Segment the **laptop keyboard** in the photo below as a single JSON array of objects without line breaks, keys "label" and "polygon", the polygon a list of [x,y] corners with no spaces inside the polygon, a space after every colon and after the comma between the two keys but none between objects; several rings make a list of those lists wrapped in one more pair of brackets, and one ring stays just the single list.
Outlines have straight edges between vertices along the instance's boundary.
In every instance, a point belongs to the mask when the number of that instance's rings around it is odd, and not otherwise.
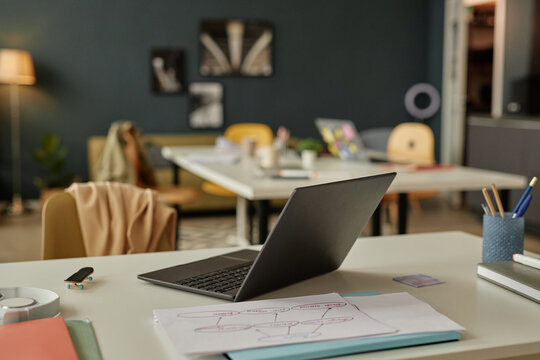
[{"label": "laptop keyboard", "polygon": [[252,265],[250,262],[249,264],[234,268],[226,269],[200,275],[178,281],[176,283],[183,286],[209,291],[220,293],[223,293],[240,287],[243,281]]}]

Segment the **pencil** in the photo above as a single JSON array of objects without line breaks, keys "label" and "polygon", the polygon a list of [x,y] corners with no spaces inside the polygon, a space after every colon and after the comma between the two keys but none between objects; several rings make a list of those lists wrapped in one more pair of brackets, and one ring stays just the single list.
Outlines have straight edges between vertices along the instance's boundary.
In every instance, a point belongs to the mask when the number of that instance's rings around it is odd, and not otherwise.
[{"label": "pencil", "polygon": [[493,217],[496,217],[496,213],[492,202],[488,192],[486,188],[484,187],[482,190],[483,195],[486,201],[490,211]]},{"label": "pencil", "polygon": [[498,207],[498,209],[500,213],[502,218],[505,218],[505,214],[503,206],[496,187],[495,184],[492,184],[491,186],[494,197]]}]

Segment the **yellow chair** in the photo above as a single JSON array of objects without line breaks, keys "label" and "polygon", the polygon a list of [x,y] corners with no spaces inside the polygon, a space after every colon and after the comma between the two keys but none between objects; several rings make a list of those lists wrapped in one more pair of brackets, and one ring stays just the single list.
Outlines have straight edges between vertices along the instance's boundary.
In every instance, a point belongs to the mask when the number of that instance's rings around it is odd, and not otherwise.
[{"label": "yellow chair", "polygon": [[[264,124],[256,123],[238,123],[230,126],[225,130],[224,137],[233,142],[240,145],[243,139],[247,137],[255,139],[257,147],[272,145],[274,140],[274,137],[271,128]],[[214,183],[206,181],[201,186],[203,191],[209,194],[220,196],[236,197],[237,194],[222,187]]]},{"label": "yellow chair", "polygon": [[[435,164],[434,143],[434,135],[430,127],[423,123],[410,122],[400,124],[393,129],[389,136],[387,144],[387,157],[389,162],[404,164],[421,165],[427,166]],[[437,193],[433,191],[424,191],[422,192],[412,192],[408,194],[408,199],[411,206],[414,211],[421,211],[419,199],[435,197]],[[381,203],[388,206],[391,222],[396,222],[398,210],[397,202],[398,198],[398,194],[386,194]]]},{"label": "yellow chair", "polygon": [[[66,192],[58,192],[48,198],[44,205],[42,213],[42,259],[53,259],[79,257],[86,257],[86,252],[84,246],[80,223],[75,198]],[[159,240],[157,251],[167,251],[171,250],[169,246],[165,235]]]},{"label": "yellow chair", "polygon": [[432,165],[435,163],[434,148],[434,136],[430,127],[422,123],[414,123],[403,123],[397,126],[391,131],[387,144],[387,157],[390,162],[420,165]]}]

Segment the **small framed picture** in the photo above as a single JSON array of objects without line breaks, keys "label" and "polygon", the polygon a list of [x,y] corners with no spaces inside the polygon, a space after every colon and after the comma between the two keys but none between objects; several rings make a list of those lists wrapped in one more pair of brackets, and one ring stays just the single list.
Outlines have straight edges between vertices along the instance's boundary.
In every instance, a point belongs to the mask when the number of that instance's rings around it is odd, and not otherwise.
[{"label": "small framed picture", "polygon": [[234,76],[257,77],[267,77],[273,75],[273,44],[274,32],[270,23],[265,21],[228,20],[202,20],[199,41],[200,45],[199,68],[201,76]]},{"label": "small framed picture", "polygon": [[223,85],[218,82],[195,82],[189,84],[189,124],[191,128],[201,129],[216,128],[221,128],[224,123],[223,96]]},{"label": "small framed picture", "polygon": [[151,50],[151,57],[152,91],[157,94],[179,94],[184,92],[186,83],[185,81],[184,68],[185,61],[184,57],[184,53],[181,49],[167,48],[157,48]]}]

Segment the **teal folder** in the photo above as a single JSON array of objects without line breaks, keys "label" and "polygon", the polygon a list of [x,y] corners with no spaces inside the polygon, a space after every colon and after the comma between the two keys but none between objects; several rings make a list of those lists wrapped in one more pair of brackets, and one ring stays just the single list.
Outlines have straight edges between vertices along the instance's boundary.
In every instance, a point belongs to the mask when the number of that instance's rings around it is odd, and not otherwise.
[{"label": "teal folder", "polygon": [[65,320],[67,327],[80,360],[101,360],[102,358],[92,325],[90,321],[86,319],[87,320]]},{"label": "teal folder", "polygon": [[[250,360],[254,359],[263,360],[300,360],[319,359],[329,357],[383,350],[457,340],[461,339],[461,333],[457,331],[449,331],[445,332],[427,333],[364,338],[339,340],[278,346],[261,348],[230,352],[226,355],[232,360]],[[343,295],[344,297],[377,295],[377,292],[368,292],[364,293],[350,294]]]}]

